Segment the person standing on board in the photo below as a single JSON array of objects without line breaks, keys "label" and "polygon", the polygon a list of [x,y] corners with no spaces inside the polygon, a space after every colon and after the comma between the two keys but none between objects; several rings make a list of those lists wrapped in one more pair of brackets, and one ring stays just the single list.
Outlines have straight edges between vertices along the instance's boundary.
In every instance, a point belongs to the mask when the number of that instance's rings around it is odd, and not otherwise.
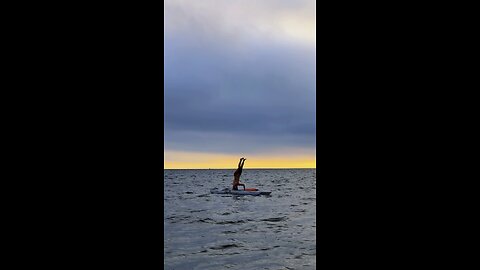
[{"label": "person standing on board", "polygon": [[244,163],[246,159],[242,157],[241,159],[240,157],[240,162],[239,162],[237,170],[234,173],[233,190],[238,190],[238,186],[243,186],[243,187],[245,191],[245,185],[241,183],[240,182],[240,176],[242,172],[244,164]]}]

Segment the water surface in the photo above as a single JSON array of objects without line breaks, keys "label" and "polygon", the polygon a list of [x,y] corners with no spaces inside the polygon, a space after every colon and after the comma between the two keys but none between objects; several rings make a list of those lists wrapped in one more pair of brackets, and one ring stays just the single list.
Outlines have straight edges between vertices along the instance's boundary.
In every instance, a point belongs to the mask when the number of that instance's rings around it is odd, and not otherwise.
[{"label": "water surface", "polygon": [[164,263],[165,269],[289,269],[315,269],[316,259],[316,169],[244,169],[240,180],[248,187],[253,187],[272,192],[270,196],[240,196],[216,194],[210,194],[209,189],[216,187],[220,188],[231,187],[234,169],[230,170],[164,170]]}]

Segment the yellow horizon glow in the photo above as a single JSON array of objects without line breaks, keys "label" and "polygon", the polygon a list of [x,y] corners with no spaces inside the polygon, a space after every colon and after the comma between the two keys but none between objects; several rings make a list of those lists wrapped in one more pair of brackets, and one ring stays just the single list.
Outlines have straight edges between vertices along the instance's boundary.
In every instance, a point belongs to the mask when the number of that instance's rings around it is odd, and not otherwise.
[{"label": "yellow horizon glow", "polygon": [[[164,151],[164,169],[236,169],[238,165],[239,160],[242,155],[221,154],[211,153],[203,153],[180,151]],[[293,168],[316,168],[316,155],[302,153],[292,154],[290,153],[283,156],[270,154],[254,155],[244,155],[247,159],[245,162],[244,169],[256,169],[261,168],[270,169]]]}]

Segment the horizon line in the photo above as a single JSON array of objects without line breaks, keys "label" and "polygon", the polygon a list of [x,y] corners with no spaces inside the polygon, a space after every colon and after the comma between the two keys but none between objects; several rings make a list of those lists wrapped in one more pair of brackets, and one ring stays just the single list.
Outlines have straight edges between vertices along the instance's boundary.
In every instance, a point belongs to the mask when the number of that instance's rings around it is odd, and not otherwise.
[{"label": "horizon line", "polygon": [[[238,168],[230,168],[164,168],[164,170],[179,170],[184,169],[197,170],[201,170],[218,169],[230,169],[234,170]],[[279,167],[271,168],[265,168],[260,167],[256,168],[243,168],[243,170],[254,169],[316,169],[316,167],[305,167],[287,168],[288,167],[282,168],[277,168]]]}]

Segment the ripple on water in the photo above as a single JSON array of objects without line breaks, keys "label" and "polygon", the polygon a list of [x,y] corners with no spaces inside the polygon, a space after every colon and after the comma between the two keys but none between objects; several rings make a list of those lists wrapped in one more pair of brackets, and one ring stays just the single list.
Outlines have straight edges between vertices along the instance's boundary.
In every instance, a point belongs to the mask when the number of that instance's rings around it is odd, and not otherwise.
[{"label": "ripple on water", "polygon": [[208,248],[214,250],[222,250],[232,248],[239,248],[244,246],[239,244],[233,243],[230,244],[225,244],[212,247]]},{"label": "ripple on water", "polygon": [[204,212],[207,210],[203,209],[199,209],[201,210],[194,210],[188,211],[191,213]]},{"label": "ripple on water", "polygon": [[286,217],[273,217],[275,218],[270,218],[262,219],[261,221],[273,222],[277,222],[281,221],[286,220]]},{"label": "ripple on water", "polygon": [[237,224],[244,223],[247,221],[243,220],[229,220],[225,221],[218,221],[214,223],[217,224],[222,225],[229,224]]},{"label": "ripple on water", "polygon": [[213,219],[209,218],[203,218],[201,219],[197,219],[189,222],[186,224],[199,223],[213,223],[214,221]]}]

